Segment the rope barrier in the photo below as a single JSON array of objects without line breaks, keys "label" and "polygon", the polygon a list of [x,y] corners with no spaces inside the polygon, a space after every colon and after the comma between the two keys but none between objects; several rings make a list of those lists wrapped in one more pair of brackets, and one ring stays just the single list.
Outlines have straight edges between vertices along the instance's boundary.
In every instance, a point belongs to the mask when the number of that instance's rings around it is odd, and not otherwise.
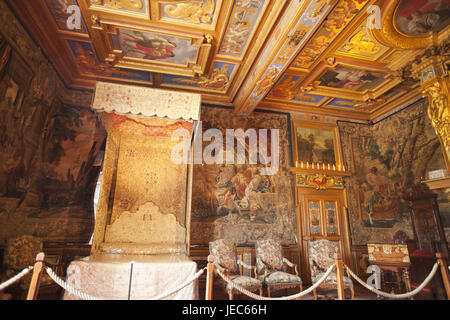
[{"label": "rope barrier", "polygon": [[217,269],[218,274],[228,283],[235,289],[248,296],[256,300],[292,300],[297,299],[311,292],[319,286],[329,275],[333,270],[335,268],[335,264],[332,264],[320,279],[312,286],[305,290],[294,295],[274,298],[261,296],[249,291],[241,286],[233,282],[230,278],[223,274],[221,270]]},{"label": "rope barrier", "polygon": [[[256,300],[292,300],[297,299],[311,292],[319,286],[330,274],[334,270],[337,265],[333,264],[328,269],[314,285],[305,290],[294,295],[274,298],[261,296],[254,293],[235,283],[227,276],[222,272],[221,268],[217,268],[217,273],[234,289]],[[415,290],[402,294],[393,294],[384,292],[371,287],[362,280],[345,264],[343,264],[351,277],[352,277],[365,288],[378,295],[394,299],[400,299],[412,297],[421,291],[431,280],[435,275],[439,266],[439,262],[436,262],[429,274],[422,283]],[[102,300],[102,299],[85,293],[73,287],[59,277],[57,275],[49,266],[45,268],[51,279],[68,292],[85,300]],[[161,300],[178,292],[192,283],[200,277],[208,267],[205,267],[192,276],[182,284],[169,291],[146,300]],[[30,272],[33,268],[33,266],[29,266],[16,275],[1,284],[0,285],[0,292],[17,281],[18,281]]]},{"label": "rope barrier", "polygon": [[[73,287],[69,284],[59,277],[54,272],[51,268],[47,267],[46,270],[50,277],[54,281],[64,289],[70,293],[84,300],[105,300],[105,299],[92,296],[81,291]],[[155,297],[146,300],[161,300],[178,292],[199,278],[203,273],[206,268],[203,268],[185,282],[173,289],[169,292],[166,292]]]},{"label": "rope barrier", "polygon": [[103,300],[103,299],[89,295],[73,287],[67,283],[62,279],[56,275],[53,270],[49,267],[46,267],[46,270],[52,280],[56,282],[57,284],[70,293],[79,297],[80,298],[84,300]]},{"label": "rope barrier", "polygon": [[420,292],[431,280],[434,276],[437,271],[439,264],[440,263],[436,262],[433,267],[430,273],[422,283],[422,284],[415,289],[415,290],[402,294],[392,294],[381,291],[374,288],[368,285],[355,274],[351,270],[348,266],[344,264],[344,266],[352,277],[357,281],[363,286],[369,290],[377,294],[388,298],[397,299],[408,298],[413,296]]},{"label": "rope barrier", "polygon": [[19,273],[8,280],[0,284],[0,291],[1,291],[8,287],[22,278],[30,272],[33,268],[33,266],[30,266],[24,269]]},{"label": "rope barrier", "polygon": [[205,267],[192,276],[192,279],[188,279],[185,283],[180,285],[172,290],[172,291],[168,293],[164,293],[152,298],[146,300],[161,300],[176,293],[184,288],[189,285],[196,280],[202,275],[206,268],[207,267]]}]

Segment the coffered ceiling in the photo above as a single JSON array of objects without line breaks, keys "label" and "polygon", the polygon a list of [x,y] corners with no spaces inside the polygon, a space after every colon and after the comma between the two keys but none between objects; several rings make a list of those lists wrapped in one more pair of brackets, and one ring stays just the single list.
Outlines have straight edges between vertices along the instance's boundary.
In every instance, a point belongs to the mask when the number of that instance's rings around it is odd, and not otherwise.
[{"label": "coffered ceiling", "polygon": [[[188,0],[184,1],[166,0],[41,0],[37,1],[11,0],[9,4],[39,43],[69,88],[93,89],[97,80],[133,84],[202,93],[203,102],[234,106],[236,114],[250,114],[255,108],[293,112],[314,113],[327,116],[366,120],[379,116],[420,95],[418,85],[402,77],[401,69],[440,37],[448,36],[449,0],[316,0]],[[76,13],[79,8],[81,19],[78,24]]]}]

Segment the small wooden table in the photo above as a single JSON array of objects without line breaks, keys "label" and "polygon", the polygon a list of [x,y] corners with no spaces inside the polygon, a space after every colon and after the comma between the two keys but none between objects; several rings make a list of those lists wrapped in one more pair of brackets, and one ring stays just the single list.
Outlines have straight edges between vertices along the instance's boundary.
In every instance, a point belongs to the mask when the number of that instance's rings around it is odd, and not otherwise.
[{"label": "small wooden table", "polygon": [[411,286],[409,274],[409,269],[411,264],[408,251],[407,245],[399,244],[368,244],[369,263],[380,267],[381,271],[381,282],[383,287],[386,287],[387,281],[384,272],[386,271],[390,271],[394,273],[396,278],[395,282],[399,291],[401,288],[402,279],[407,292],[411,292]]}]

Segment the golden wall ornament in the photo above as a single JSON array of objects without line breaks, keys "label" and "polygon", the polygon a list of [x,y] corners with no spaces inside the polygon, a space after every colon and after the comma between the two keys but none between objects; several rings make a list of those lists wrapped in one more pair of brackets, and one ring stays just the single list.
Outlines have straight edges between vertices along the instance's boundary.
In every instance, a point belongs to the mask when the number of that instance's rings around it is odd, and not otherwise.
[{"label": "golden wall ornament", "polygon": [[331,0],[317,0],[318,4],[315,9],[311,12],[311,17],[315,18],[316,17],[320,14],[325,6],[330,4]]},{"label": "golden wall ornament", "polygon": [[107,8],[114,9],[124,9],[134,11],[139,11],[143,8],[143,4],[142,0],[92,0],[92,4],[99,5],[103,5]]},{"label": "golden wall ornament", "polygon": [[307,180],[307,184],[312,187],[314,187],[319,190],[326,189],[333,187],[335,183],[334,178],[326,175],[317,173],[318,174],[316,174],[312,176],[308,176]]},{"label": "golden wall ornament", "polygon": [[367,32],[367,30],[363,27],[360,31],[353,36],[342,48],[346,52],[355,54],[374,55],[378,53],[382,48],[371,38]]},{"label": "golden wall ornament", "polygon": [[173,5],[169,5],[165,6],[164,11],[169,17],[177,19],[182,19],[188,22],[196,24],[204,23],[209,24],[213,22],[211,16],[215,10],[215,0],[204,0],[202,1],[189,1],[186,3],[178,3]]},{"label": "golden wall ornament", "polygon": [[337,177],[319,173],[308,175],[310,174],[296,174],[296,185],[302,187],[309,187],[314,188],[318,190],[323,190],[333,188],[343,188],[344,186],[342,177]]},{"label": "golden wall ornament", "polygon": [[448,98],[443,89],[438,81],[435,81],[432,85],[428,87],[424,90],[424,94],[428,96],[429,102],[427,113],[431,121],[433,126],[437,133],[441,138],[444,146],[447,151],[450,147],[450,112],[448,102]]},{"label": "golden wall ornament", "polygon": [[196,84],[200,88],[218,90],[225,90],[229,84],[229,80],[228,73],[230,65],[225,63],[221,68],[214,68],[210,77],[204,76],[198,76],[191,79],[181,78],[176,78],[172,79],[172,83],[173,82],[188,84]]}]

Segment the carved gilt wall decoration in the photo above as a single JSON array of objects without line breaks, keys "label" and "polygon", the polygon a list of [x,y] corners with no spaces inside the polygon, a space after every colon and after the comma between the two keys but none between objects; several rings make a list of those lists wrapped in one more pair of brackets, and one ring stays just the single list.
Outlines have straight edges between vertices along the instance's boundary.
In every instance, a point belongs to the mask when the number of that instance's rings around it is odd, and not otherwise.
[{"label": "carved gilt wall decoration", "polygon": [[215,0],[204,0],[202,1],[188,1],[183,3],[179,3],[165,6],[164,11],[169,17],[178,19],[182,19],[186,21],[191,23],[198,24],[203,23],[208,24],[212,23],[212,19],[211,15],[215,12]]},{"label": "carved gilt wall decoration", "polygon": [[341,177],[330,176],[325,174],[316,173],[311,175],[305,174],[296,174],[296,186],[309,187],[314,188],[318,190],[323,190],[333,188],[343,188],[343,178]]},{"label": "carved gilt wall decoration", "polygon": [[432,85],[423,91],[428,97],[430,102],[427,111],[427,113],[431,121],[433,126],[438,134],[442,139],[444,146],[447,150],[450,148],[450,114],[447,96],[443,92],[441,86],[437,80],[433,85]]},{"label": "carved gilt wall decoration", "polygon": [[344,45],[343,48],[346,52],[355,54],[374,55],[379,52],[381,48],[368,34],[366,29],[363,28],[349,40],[349,42]]},{"label": "carved gilt wall decoration", "polygon": [[114,9],[124,9],[134,11],[138,11],[142,9],[143,8],[143,4],[142,0],[91,0],[92,4],[99,5],[103,5],[107,8]]},{"label": "carved gilt wall decoration", "polygon": [[210,89],[226,89],[229,83],[229,78],[228,74],[230,65],[225,63],[221,68],[214,68],[212,73],[210,77],[204,76],[195,77],[190,79],[182,78],[176,78],[172,79],[172,82],[175,82],[187,84],[196,84],[199,88]]}]

